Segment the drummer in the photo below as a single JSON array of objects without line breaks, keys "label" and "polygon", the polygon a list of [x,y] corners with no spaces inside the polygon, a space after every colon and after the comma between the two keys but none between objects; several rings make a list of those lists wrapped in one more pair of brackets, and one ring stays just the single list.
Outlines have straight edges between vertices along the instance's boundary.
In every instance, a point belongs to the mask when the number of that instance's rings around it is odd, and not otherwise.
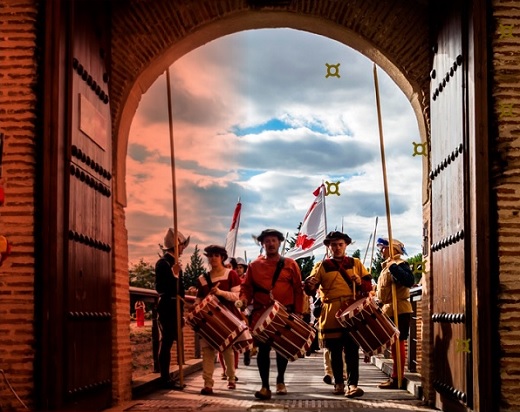
[{"label": "drummer", "polygon": [[[284,258],[278,253],[284,237],[282,233],[274,229],[265,229],[257,238],[264,248],[266,255],[260,256],[249,265],[246,278],[242,286],[240,296],[243,308],[252,302],[253,308],[250,327],[253,329],[260,316],[273,304],[273,299],[284,305],[289,313],[293,313],[301,317],[303,301],[303,291],[301,285],[301,273],[298,265],[292,258]],[[257,341],[258,350],[257,359],[257,364],[262,384],[261,389],[254,394],[257,399],[267,400],[271,398],[271,394],[269,378],[271,345]],[[285,382],[285,372],[289,361],[276,352],[277,375],[276,382],[276,394],[281,395],[287,394]],[[279,264],[281,269],[275,278],[275,273]]]},{"label": "drummer", "polygon": [[[346,248],[351,242],[351,238],[346,234],[334,230],[326,236],[324,243],[331,251],[333,257],[325,259],[315,265],[310,275],[305,281],[305,292],[312,295],[319,286],[322,298],[322,309],[319,320],[319,328],[320,338],[330,353],[331,362],[335,385],[333,393],[339,395],[344,395],[349,398],[362,396],[365,392],[358,386],[359,374],[359,346],[348,334],[335,317],[336,312],[345,304],[354,299],[354,288],[357,295],[368,294],[372,288],[370,275],[359,259],[346,256]],[[347,389],[345,385],[343,371],[343,351],[347,367]]]},{"label": "drummer", "polygon": [[[239,317],[241,317],[237,310],[234,303],[238,299],[240,290],[240,280],[237,273],[233,270],[225,267],[224,262],[228,257],[225,247],[215,245],[210,245],[204,249],[204,253],[208,260],[211,267],[211,271],[200,276],[197,281],[198,290],[196,304],[209,294],[214,294],[219,300],[221,304],[225,306]],[[215,360],[216,350],[203,339],[201,339],[203,376],[204,386],[200,392],[202,395],[212,395],[214,383],[213,376],[215,365]],[[236,383],[234,353],[232,346],[230,346],[222,353],[226,367],[226,373],[228,381],[228,389],[236,389]]]}]

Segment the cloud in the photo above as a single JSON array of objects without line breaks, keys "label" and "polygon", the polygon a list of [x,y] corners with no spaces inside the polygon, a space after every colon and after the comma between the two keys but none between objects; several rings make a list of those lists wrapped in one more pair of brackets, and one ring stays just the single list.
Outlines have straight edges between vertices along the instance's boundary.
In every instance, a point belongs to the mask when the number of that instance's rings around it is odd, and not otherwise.
[{"label": "cloud", "polygon": [[[187,262],[195,244],[201,248],[211,243],[224,244],[235,205],[239,198],[243,204],[236,255],[254,258],[260,250],[251,237],[272,226],[292,237],[314,197],[312,193],[323,181],[340,182],[340,196],[331,195],[326,197],[328,229],[343,227],[357,243],[348,250],[364,249],[378,215],[381,234],[386,232],[386,218],[377,119],[371,61],[344,45],[321,36],[289,29],[246,31],[223,37],[198,48],[177,61],[171,66],[176,183],[178,228],[192,239],[183,261]],[[157,257],[157,247],[173,220],[170,144],[164,75],[159,77],[143,97],[132,124],[127,157],[127,182],[128,204],[126,211],[130,262],[136,262],[141,258],[153,262]],[[383,71],[379,75],[392,223],[397,237],[404,242],[412,255],[420,251],[422,228],[421,205],[422,159],[413,156],[413,141],[420,141],[417,123],[410,105],[403,94]],[[326,64],[340,64],[340,78],[326,76]]]}]

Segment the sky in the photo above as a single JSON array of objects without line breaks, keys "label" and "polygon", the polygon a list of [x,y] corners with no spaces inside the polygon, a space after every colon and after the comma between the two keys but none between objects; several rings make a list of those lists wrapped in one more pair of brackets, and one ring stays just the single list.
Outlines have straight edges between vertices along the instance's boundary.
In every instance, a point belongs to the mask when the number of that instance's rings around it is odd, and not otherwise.
[{"label": "sky", "polygon": [[[388,237],[383,178],[372,62],[358,52],[341,43],[315,34],[289,29],[260,29],[240,32],[217,39],[188,53],[170,66],[175,163],[175,186],[178,229],[192,240],[182,256],[182,263],[187,264],[196,244],[201,250],[211,244],[224,245],[238,198],[243,204],[235,255],[255,259],[261,250],[252,237],[267,228],[274,228],[292,237],[314,199],[313,192],[323,182],[339,182],[339,193],[326,196],[327,231],[343,229],[354,241],[347,249],[348,255],[360,248],[362,259],[378,216],[377,237]],[[129,265],[135,264],[141,259],[154,265],[168,227],[173,227],[172,176],[166,81],[163,73],[143,96],[131,125],[127,157],[127,191],[126,226],[128,231]],[[406,96],[379,67],[378,74],[393,237],[403,241],[410,257],[420,252],[422,239],[422,156],[413,156],[413,142],[421,142],[416,118]],[[323,258],[324,248],[314,252],[317,259]]]}]

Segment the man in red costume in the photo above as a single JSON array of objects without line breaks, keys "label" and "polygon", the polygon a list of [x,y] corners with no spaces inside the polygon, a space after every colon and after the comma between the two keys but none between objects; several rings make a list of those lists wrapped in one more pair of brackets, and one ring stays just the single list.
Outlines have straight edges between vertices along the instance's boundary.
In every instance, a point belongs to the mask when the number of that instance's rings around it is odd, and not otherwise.
[{"label": "man in red costume", "polygon": [[[303,303],[303,291],[301,285],[301,274],[298,264],[292,259],[283,257],[278,253],[284,237],[282,233],[274,229],[265,229],[258,237],[258,241],[263,245],[266,255],[259,257],[249,265],[246,278],[242,285],[240,297],[244,308],[252,302],[253,308],[251,319],[251,328],[253,329],[260,316],[273,304],[273,299],[285,306],[288,312],[301,316]],[[262,384],[262,388],[254,394],[256,398],[266,400],[271,398],[271,392],[269,382],[270,356],[271,345],[257,341],[258,350],[257,363]],[[276,380],[276,393],[280,395],[287,394],[284,377],[288,362],[286,358],[277,353],[276,360],[278,374]],[[275,278],[275,272],[279,273]]]}]

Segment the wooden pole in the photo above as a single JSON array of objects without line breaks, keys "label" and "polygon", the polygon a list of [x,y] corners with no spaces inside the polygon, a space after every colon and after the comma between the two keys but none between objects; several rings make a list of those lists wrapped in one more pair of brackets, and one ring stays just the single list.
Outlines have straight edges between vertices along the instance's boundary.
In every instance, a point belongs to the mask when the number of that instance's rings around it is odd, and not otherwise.
[{"label": "wooden pole", "polygon": [[373,263],[373,258],[374,254],[376,237],[378,222],[378,216],[376,216],[375,224],[372,241],[372,248],[371,252],[370,265],[369,273],[371,276]]},{"label": "wooden pole", "polygon": [[[382,164],[384,188],[388,232],[389,242],[389,249],[390,259],[393,259],[393,245],[390,208],[386,169],[386,165],[383,133],[379,91],[377,72],[376,64],[374,64],[373,69],[375,88],[376,101],[378,120]],[[398,387],[401,388],[402,381],[401,364],[401,356],[399,338],[396,343],[396,358],[398,377]],[[392,282],[392,302],[395,325],[398,329],[397,295],[396,297],[396,286],[394,282]]]},{"label": "wooden pole", "polygon": [[285,249],[287,240],[289,233],[290,232],[286,232],[285,238],[283,243],[281,255],[284,256],[285,254]]},{"label": "wooden pole", "polygon": [[[170,144],[171,164],[172,192],[173,223],[174,233],[174,243],[175,247],[174,251],[175,263],[174,268],[177,268],[179,264],[179,251],[177,215],[176,183],[175,166],[174,136],[173,133],[173,121],[170,77],[169,68],[166,71],[167,91],[168,105],[169,127]],[[182,327],[182,320],[180,292],[180,273],[177,269],[176,278],[176,286],[177,294],[176,298],[177,344],[177,353],[179,372],[179,383],[181,387],[184,387],[183,365],[184,361],[184,351]]]},{"label": "wooden pole", "polygon": [[363,265],[365,266],[366,259],[372,238],[372,233],[370,233],[369,239],[367,243],[367,245],[364,256],[363,261]]}]

